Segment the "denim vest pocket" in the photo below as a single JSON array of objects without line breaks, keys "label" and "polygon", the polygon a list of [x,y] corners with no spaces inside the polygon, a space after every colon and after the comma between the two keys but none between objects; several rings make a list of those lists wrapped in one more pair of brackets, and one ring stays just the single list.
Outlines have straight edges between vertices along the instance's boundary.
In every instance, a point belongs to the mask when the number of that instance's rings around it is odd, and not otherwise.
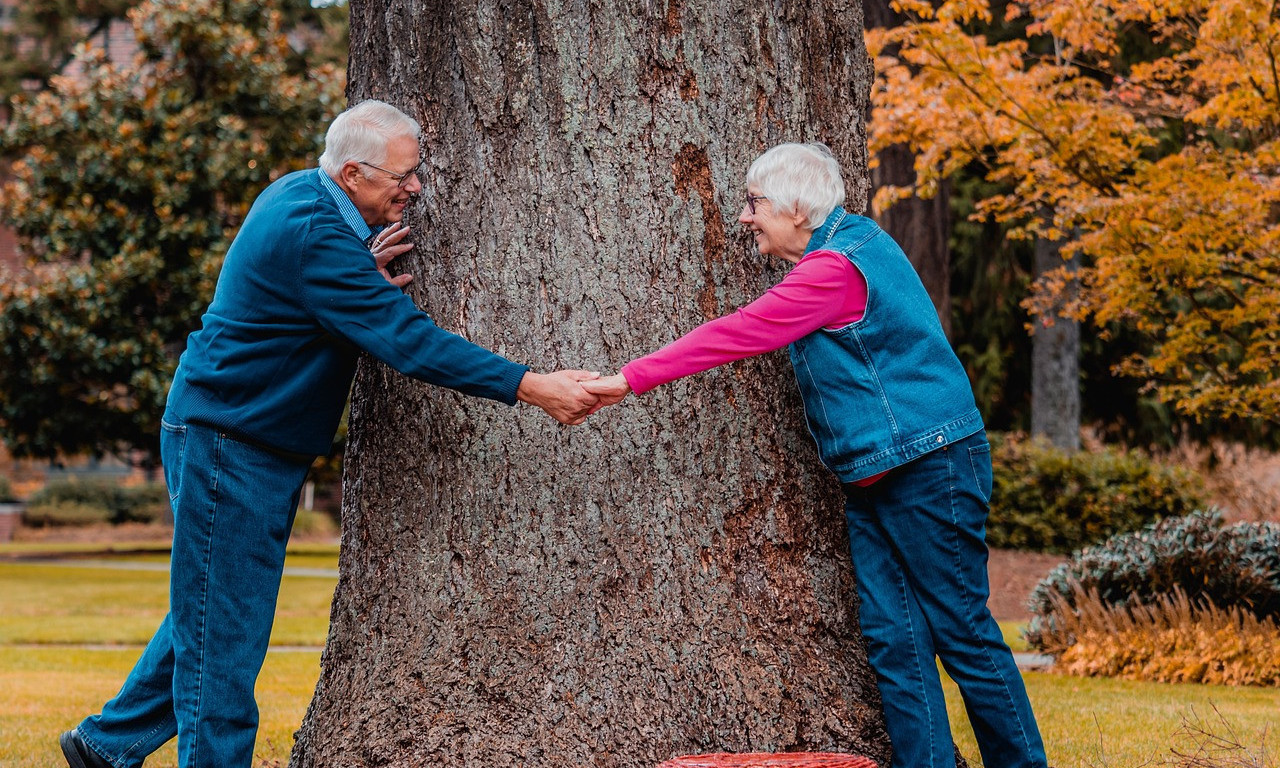
[{"label": "denim vest pocket", "polygon": [[180,424],[174,424],[162,419],[161,424],[161,436],[163,468],[171,506],[177,501],[181,488],[182,471],[185,458],[185,445],[187,433],[187,426]]},{"label": "denim vest pocket", "polygon": [[993,475],[990,444],[984,441],[983,444],[969,447],[968,452],[971,468],[974,478],[976,490],[984,504],[990,504],[993,482]]}]

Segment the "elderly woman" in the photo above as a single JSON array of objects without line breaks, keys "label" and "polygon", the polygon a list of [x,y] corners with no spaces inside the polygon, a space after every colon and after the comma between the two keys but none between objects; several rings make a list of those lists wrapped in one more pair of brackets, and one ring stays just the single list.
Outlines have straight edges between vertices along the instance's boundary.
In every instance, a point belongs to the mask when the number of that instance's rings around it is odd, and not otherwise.
[{"label": "elderly woman", "polygon": [[1045,752],[1019,671],[986,604],[989,593],[984,529],[992,480],[989,443],[965,372],[948,343],[927,293],[900,247],[871,220],[842,209],[845,195],[839,164],[825,145],[780,144],[759,157],[748,170],[746,200],[739,220],[753,232],[758,249],[796,265],[783,280],[747,307],[701,326],[666,347],[627,364],[619,374],[584,385],[608,402],[735,360],[788,346],[810,428],[823,462],[843,483],[851,551],[861,603],[860,620],[883,700],[895,768],[953,767],[955,755],[935,656],[960,688],[986,768],[1045,767]]}]

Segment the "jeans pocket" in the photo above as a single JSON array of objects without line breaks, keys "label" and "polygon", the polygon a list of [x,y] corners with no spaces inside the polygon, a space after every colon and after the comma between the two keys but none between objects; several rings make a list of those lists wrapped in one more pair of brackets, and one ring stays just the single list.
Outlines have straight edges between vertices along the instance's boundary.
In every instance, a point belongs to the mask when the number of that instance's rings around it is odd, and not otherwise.
[{"label": "jeans pocket", "polygon": [[177,501],[181,488],[182,469],[184,461],[187,427],[182,424],[174,424],[162,419],[161,424],[161,458],[171,506]]},{"label": "jeans pocket", "polygon": [[993,478],[990,444],[984,441],[983,444],[969,447],[968,452],[976,492],[984,504],[989,504],[992,492]]}]

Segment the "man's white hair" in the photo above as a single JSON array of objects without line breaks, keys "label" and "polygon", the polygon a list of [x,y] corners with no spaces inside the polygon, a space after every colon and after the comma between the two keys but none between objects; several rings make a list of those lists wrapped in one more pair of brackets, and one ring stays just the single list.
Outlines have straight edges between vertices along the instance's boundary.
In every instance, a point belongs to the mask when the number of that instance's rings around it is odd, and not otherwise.
[{"label": "man's white hair", "polygon": [[320,167],[333,178],[337,178],[346,162],[362,161],[379,165],[386,161],[388,144],[395,138],[410,137],[417,141],[422,130],[419,123],[395,107],[379,100],[367,100],[347,109],[336,117],[329,126],[325,139],[325,149],[319,160]]},{"label": "man's white hair", "polygon": [[822,224],[834,209],[845,202],[845,188],[839,163],[825,143],[784,143],[769,149],[752,163],[746,175],[747,185],[756,187],[772,204],[776,213],[799,213],[805,216],[805,229],[815,230]]}]

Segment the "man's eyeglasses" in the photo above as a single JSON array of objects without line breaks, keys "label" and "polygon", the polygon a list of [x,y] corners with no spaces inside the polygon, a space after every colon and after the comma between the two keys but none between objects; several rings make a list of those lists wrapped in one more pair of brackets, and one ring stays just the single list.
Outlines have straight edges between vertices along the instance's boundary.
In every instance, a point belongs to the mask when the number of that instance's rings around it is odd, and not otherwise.
[{"label": "man's eyeglasses", "polygon": [[414,168],[402,174],[398,174],[368,162],[362,161],[356,161],[360,164],[370,167],[387,174],[396,179],[398,188],[404,188],[409,179],[417,175],[425,167],[425,159],[419,162]]},{"label": "man's eyeglasses", "polygon": [[753,216],[757,213],[756,206],[757,201],[768,200],[767,196],[748,194],[746,196],[746,203],[750,212]]}]

